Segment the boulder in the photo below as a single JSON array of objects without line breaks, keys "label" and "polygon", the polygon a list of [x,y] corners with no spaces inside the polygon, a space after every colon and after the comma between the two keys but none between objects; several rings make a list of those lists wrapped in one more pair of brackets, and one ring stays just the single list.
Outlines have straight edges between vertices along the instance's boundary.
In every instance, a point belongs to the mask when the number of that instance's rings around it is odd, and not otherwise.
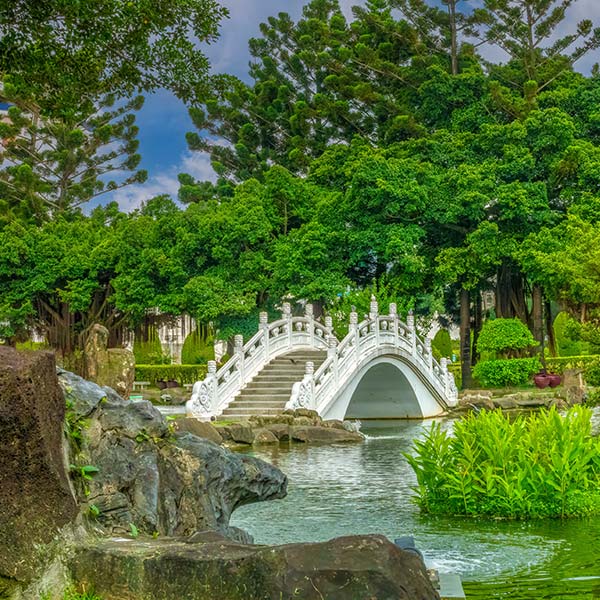
[{"label": "boulder", "polygon": [[275,434],[267,429],[259,429],[255,431],[253,445],[275,444],[279,443],[279,439]]},{"label": "boulder", "polygon": [[311,426],[292,426],[290,429],[290,435],[292,440],[307,443],[314,443],[361,442],[365,439],[361,433],[331,428]]},{"label": "boulder", "polygon": [[204,422],[194,418],[180,418],[173,421],[173,425],[176,431],[191,433],[201,438],[206,439],[218,444],[222,443],[223,439],[218,429],[208,422]]},{"label": "boulder", "polygon": [[108,331],[103,325],[95,324],[92,328],[84,349],[84,357],[85,373],[87,378],[101,386],[109,386],[122,396],[128,398],[132,391],[135,374],[135,358],[133,352],[126,349],[108,348]]},{"label": "boulder", "polygon": [[196,535],[192,544],[169,539],[118,541],[103,541],[80,550],[72,561],[70,567],[74,578],[82,589],[93,589],[105,600],[163,600],[169,598],[206,598],[228,600],[324,600],[376,599],[381,600],[439,600],[419,557],[396,547],[383,536],[373,535],[341,537],[327,542],[269,547],[236,544],[213,534]]},{"label": "boulder", "polygon": [[518,405],[514,396],[515,395],[504,396],[506,397],[495,398],[493,401],[494,407],[499,408],[503,410],[507,410],[514,409],[518,407]]},{"label": "boulder", "polygon": [[324,427],[338,429],[347,429],[344,425],[344,421],[338,420],[327,420],[322,423]]},{"label": "boulder", "polygon": [[249,423],[240,422],[225,426],[221,426],[217,427],[224,441],[230,441],[241,444],[252,444],[254,439],[254,433],[252,428]]},{"label": "boulder", "polygon": [[[140,533],[168,535],[189,535],[198,530],[212,529],[239,537],[236,532],[229,529],[229,518],[236,507],[252,502],[286,496],[287,478],[278,469],[258,459],[233,453],[212,442],[185,431],[172,432],[163,416],[148,402],[131,402],[119,397],[111,388],[101,388],[63,370],[60,377],[61,384],[75,405],[85,410],[87,427],[83,431],[84,442],[80,452],[71,460],[78,465],[93,465],[99,470],[89,479],[78,483],[80,503],[95,506],[98,512],[95,525],[104,533],[122,533],[130,531],[133,524]],[[211,425],[198,422],[205,433]]]},{"label": "boulder", "polygon": [[69,482],[64,443],[65,400],[56,378],[54,355],[48,352],[22,353],[7,347],[0,347],[0,437],[2,444],[0,457],[0,589],[12,587],[10,582],[28,582],[34,578],[43,564],[36,550],[37,546],[52,542],[61,528],[74,521],[78,513],[78,508]]},{"label": "boulder", "polygon": [[295,410],[295,416],[298,417],[307,417],[311,419],[315,419],[319,421],[321,421],[321,417],[319,415],[317,411],[309,409],[301,408]]},{"label": "boulder", "polygon": [[280,423],[274,423],[276,424],[267,425],[265,428],[276,436],[279,441],[289,441],[290,437],[290,428],[288,424]]}]

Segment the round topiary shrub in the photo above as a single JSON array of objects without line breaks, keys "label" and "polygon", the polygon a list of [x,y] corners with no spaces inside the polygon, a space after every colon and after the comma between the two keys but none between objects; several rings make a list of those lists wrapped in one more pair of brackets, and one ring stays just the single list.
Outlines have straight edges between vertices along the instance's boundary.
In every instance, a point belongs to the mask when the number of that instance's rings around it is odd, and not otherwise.
[{"label": "round topiary shrub", "polygon": [[525,384],[540,370],[542,366],[538,357],[532,358],[490,360],[479,362],[473,369],[473,375],[480,383],[483,387],[490,388],[499,388],[513,386],[519,386]]},{"label": "round topiary shrub", "polygon": [[499,358],[513,358],[522,357],[527,350],[537,345],[536,341],[526,325],[515,317],[514,319],[499,319],[489,320],[484,323],[477,342],[477,349],[481,354],[486,353],[492,354]]}]

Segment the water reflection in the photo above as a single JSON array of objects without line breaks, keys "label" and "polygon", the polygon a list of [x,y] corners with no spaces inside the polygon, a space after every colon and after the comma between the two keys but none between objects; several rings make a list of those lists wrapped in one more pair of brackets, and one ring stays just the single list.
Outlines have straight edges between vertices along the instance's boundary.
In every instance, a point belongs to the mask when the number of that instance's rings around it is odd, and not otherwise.
[{"label": "water reflection", "polygon": [[[273,463],[287,473],[290,480],[288,498],[244,507],[235,512],[232,524],[248,530],[259,543],[288,543],[298,541],[322,541],[336,536],[363,533],[381,533],[391,538],[404,534],[413,534],[429,565],[443,571],[461,573],[469,599],[512,598],[526,600],[553,598],[600,599],[600,520],[543,521],[526,523],[422,516],[412,501],[415,476],[401,453],[410,448],[413,439],[420,436],[430,422],[366,422],[362,430],[368,435],[365,443],[357,445],[301,446],[268,448],[250,451],[254,455]],[[452,427],[451,421],[445,420],[442,427]]]}]

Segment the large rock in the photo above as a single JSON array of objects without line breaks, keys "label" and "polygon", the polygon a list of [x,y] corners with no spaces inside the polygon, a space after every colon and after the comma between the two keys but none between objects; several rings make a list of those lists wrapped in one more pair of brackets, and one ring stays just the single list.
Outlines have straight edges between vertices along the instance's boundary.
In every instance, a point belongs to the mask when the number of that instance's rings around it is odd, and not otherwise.
[{"label": "large rock", "polygon": [[187,432],[202,438],[207,439],[215,443],[220,444],[224,441],[217,428],[208,422],[201,421],[194,418],[179,418],[174,421],[174,426],[177,431],[183,432]]},{"label": "large rock", "polygon": [[84,361],[86,376],[92,381],[101,386],[108,386],[114,389],[124,398],[128,398],[131,393],[135,376],[135,358],[131,350],[115,348],[108,348],[108,329],[96,323],[92,328],[84,349]]},{"label": "large rock", "polygon": [[124,400],[108,387],[102,388],[68,372],[60,371],[60,383],[77,417],[85,417],[87,425],[83,432],[84,443],[81,452],[72,460],[78,465],[93,465],[99,471],[79,486],[79,500],[98,511],[97,524],[105,533],[122,533],[132,531],[132,526],[142,533],[166,535],[189,535],[198,530],[213,529],[239,538],[238,531],[229,529],[229,519],[234,509],[244,504],[285,496],[287,479],[281,471],[258,459],[234,453],[212,442],[185,431],[172,431],[159,411],[148,402],[132,402]]},{"label": "large rock", "polygon": [[74,520],[78,510],[67,475],[68,469],[64,458],[63,433],[65,414],[65,400],[56,380],[54,355],[50,353],[18,353],[12,348],[0,347],[0,438],[2,446],[0,458],[0,589],[9,587],[8,581],[29,582],[43,565],[35,547],[51,542],[62,527]]},{"label": "large rock", "polygon": [[81,550],[71,564],[72,575],[82,588],[93,589],[105,600],[156,600],[192,598],[218,600],[330,600],[439,600],[420,559],[413,554],[401,550],[381,535],[341,537],[324,543],[301,544],[267,547],[236,544],[213,534],[194,537],[194,543],[171,540],[135,540],[128,542],[104,541]]},{"label": "large rock", "polygon": [[290,429],[290,436],[292,440],[307,443],[321,443],[325,444],[330,443],[336,443],[361,442],[365,439],[361,433],[334,428],[311,426],[292,426]]}]

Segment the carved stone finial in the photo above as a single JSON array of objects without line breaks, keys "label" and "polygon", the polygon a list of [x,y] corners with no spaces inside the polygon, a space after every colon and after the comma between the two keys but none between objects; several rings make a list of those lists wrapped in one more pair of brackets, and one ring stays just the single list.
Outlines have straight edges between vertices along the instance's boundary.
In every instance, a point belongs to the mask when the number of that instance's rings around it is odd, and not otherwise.
[{"label": "carved stone finial", "polygon": [[338,341],[336,337],[332,335],[331,335],[327,337],[327,343],[329,348],[334,348],[338,345]]},{"label": "carved stone finial", "polygon": [[415,323],[413,310],[412,309],[408,311],[407,320],[407,325],[410,327],[408,328],[414,329]]},{"label": "carved stone finial", "polygon": [[328,328],[332,328],[332,317],[330,316],[326,316],[324,320],[325,326]]},{"label": "carved stone finial", "polygon": [[217,370],[217,365],[216,361],[212,360],[209,360],[207,364],[207,370],[209,374],[216,374]]},{"label": "carved stone finial", "polygon": [[354,310],[353,309],[351,313],[350,311],[349,320],[350,324],[353,325],[359,324],[358,323],[358,313]]},{"label": "carved stone finial", "polygon": [[314,362],[310,361],[307,361],[305,365],[305,373],[306,375],[310,375],[314,374]]},{"label": "carved stone finial", "polygon": [[289,302],[286,302],[282,303],[282,310],[281,308],[282,316],[283,318],[287,318],[291,317],[291,306]]},{"label": "carved stone finial", "polygon": [[307,317],[312,318],[314,314],[313,306],[311,303],[307,303],[304,310],[306,318]]},{"label": "carved stone finial", "polygon": [[242,348],[243,346],[243,336],[240,334],[236,334],[234,337],[234,345],[236,349],[237,350]]},{"label": "carved stone finial", "polygon": [[442,357],[440,360],[440,365],[443,371],[447,371],[448,369],[448,360],[446,357]]},{"label": "carved stone finial", "polygon": [[370,317],[373,318],[377,316],[378,315],[379,309],[378,303],[374,295],[371,296],[370,309]]},{"label": "carved stone finial", "polygon": [[262,324],[267,324],[268,322],[268,313],[265,311],[261,311],[259,314],[259,323]]},{"label": "carved stone finial", "polygon": [[396,316],[397,314],[397,304],[395,303],[390,303],[389,306],[389,315],[392,316]]},{"label": "carved stone finial", "polygon": [[425,339],[425,348],[429,354],[431,351],[432,345],[432,341],[431,338],[427,337]]}]

